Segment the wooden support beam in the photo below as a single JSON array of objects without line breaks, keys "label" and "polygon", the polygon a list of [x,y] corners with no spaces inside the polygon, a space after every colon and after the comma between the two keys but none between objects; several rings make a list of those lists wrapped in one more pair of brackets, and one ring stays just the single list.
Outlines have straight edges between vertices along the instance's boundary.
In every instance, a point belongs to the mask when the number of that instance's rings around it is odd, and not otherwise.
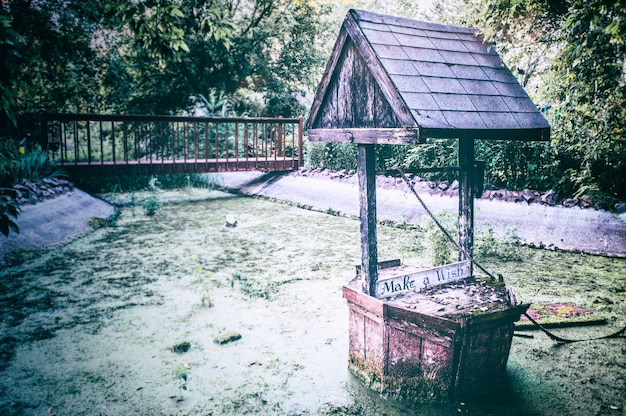
[{"label": "wooden support beam", "polygon": [[460,170],[459,177],[459,224],[458,229],[460,250],[458,260],[469,260],[468,256],[473,256],[474,201],[475,191],[473,186],[474,180],[474,138],[464,137],[459,139],[459,166]]},{"label": "wooden support beam", "polygon": [[363,292],[373,297],[376,297],[376,285],[378,278],[378,269],[376,219],[376,196],[375,145],[368,145],[360,144],[357,146],[358,152],[358,171],[360,214],[361,252],[361,277],[363,280]]},{"label": "wooden support beam", "polygon": [[333,142],[344,143],[367,144],[416,144],[421,143],[418,128],[319,128],[308,130],[308,139],[312,142]]}]

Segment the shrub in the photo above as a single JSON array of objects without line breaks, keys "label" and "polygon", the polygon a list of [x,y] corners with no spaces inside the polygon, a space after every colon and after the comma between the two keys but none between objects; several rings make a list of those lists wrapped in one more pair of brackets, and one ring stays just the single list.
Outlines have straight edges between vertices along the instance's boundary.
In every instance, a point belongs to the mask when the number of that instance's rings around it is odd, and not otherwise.
[{"label": "shrub", "polygon": [[[431,218],[428,218],[425,228],[427,244],[432,257],[432,266],[438,266],[448,264],[452,261],[452,243],[443,232]],[[454,220],[452,215],[444,211],[441,211],[435,214],[435,216],[438,222],[447,230],[449,234],[454,235]]]},{"label": "shrub", "polygon": [[162,207],[162,203],[157,195],[151,195],[143,202],[142,206],[146,215],[151,217],[156,215],[161,212]]},{"label": "shrub", "polygon": [[520,248],[521,244],[521,239],[517,234],[517,227],[510,226],[505,229],[505,234],[503,239],[498,239],[492,227],[488,224],[486,230],[480,233],[477,239],[476,246],[476,257],[485,258],[493,258],[510,261],[519,261],[521,258]]},{"label": "shrub", "polygon": [[13,201],[6,201],[0,198],[0,231],[4,236],[8,237],[11,230],[16,233],[19,233],[19,228],[15,222],[20,212],[19,206]]},{"label": "shrub", "polygon": [[25,180],[33,182],[46,178],[51,178],[66,177],[65,171],[58,165],[56,160],[50,159],[48,153],[38,148],[14,158],[14,162],[7,168],[7,172],[11,180],[11,184],[17,184]]}]

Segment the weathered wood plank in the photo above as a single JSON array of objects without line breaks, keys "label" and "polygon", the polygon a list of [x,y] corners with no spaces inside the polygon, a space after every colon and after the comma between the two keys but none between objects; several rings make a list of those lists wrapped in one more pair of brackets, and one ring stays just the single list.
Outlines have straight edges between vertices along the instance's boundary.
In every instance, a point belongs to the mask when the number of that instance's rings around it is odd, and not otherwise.
[{"label": "weathered wood plank", "polygon": [[459,261],[469,259],[473,257],[474,237],[474,202],[475,192],[473,184],[474,180],[474,153],[474,139],[466,138],[464,139],[459,139],[459,206],[459,223],[458,227],[460,252],[458,257]]},{"label": "weathered wood plank", "polygon": [[386,305],[380,300],[361,292],[360,287],[356,287],[352,284],[343,287],[343,297],[349,302],[357,305],[367,311],[381,317],[385,316],[385,311]]},{"label": "weathered wood plank", "polygon": [[361,272],[363,280],[364,292],[375,298],[376,291],[376,283],[378,279],[377,229],[376,206],[375,147],[371,145],[359,144],[357,149],[358,159],[358,171],[360,214],[361,254],[362,259],[361,264],[362,267]]},{"label": "weathered wood plank", "polygon": [[400,127],[415,127],[416,123],[410,111],[380,62],[375,53],[352,14],[348,13],[344,22],[344,26],[366,63],[369,70],[381,89],[382,93],[393,109],[401,125]]},{"label": "weathered wood plank", "polygon": [[414,144],[423,143],[420,137],[420,131],[418,128],[406,129],[383,129],[375,128],[359,129],[353,128],[327,129],[317,128],[309,130],[308,135],[309,140],[313,142],[332,142],[362,144]]},{"label": "weathered wood plank", "polygon": [[470,260],[468,260],[428,269],[422,270],[403,275],[394,276],[394,277],[382,280],[377,281],[376,294],[376,298],[385,298],[418,291],[423,288],[444,284],[470,277],[472,269]]},{"label": "weathered wood plank", "polygon": [[[399,259],[391,259],[393,260],[388,260],[379,262],[377,266],[379,271],[387,268],[396,267],[401,265],[401,260]],[[356,271],[357,277],[359,274],[361,269],[361,265],[357,265],[356,267]]]},{"label": "weathered wood plank", "polygon": [[335,127],[354,127],[357,120],[357,116],[355,112],[354,93],[352,84],[354,77],[353,71],[355,63],[354,62],[355,59],[354,48],[349,40],[346,44],[342,65],[332,83],[336,84],[337,94],[335,106],[337,110],[336,123]]},{"label": "weathered wood plank", "polygon": [[306,128],[309,129],[313,127],[318,118],[319,111],[322,110],[327,89],[331,83],[334,74],[344,50],[346,41],[348,37],[347,31],[342,27],[337,38],[329,59],[326,68],[319,85],[313,102],[311,108]]}]

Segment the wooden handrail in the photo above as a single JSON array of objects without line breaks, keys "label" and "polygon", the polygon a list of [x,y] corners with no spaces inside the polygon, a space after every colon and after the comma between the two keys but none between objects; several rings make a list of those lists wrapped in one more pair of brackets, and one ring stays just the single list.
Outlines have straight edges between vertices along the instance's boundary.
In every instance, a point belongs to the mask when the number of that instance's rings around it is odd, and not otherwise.
[{"label": "wooden handrail", "polygon": [[[91,172],[120,174],[145,173],[152,167],[160,173],[176,173],[251,170],[292,170],[302,166],[303,146],[303,118],[174,116],[170,115],[131,115],[42,113],[42,146],[67,169],[81,173]],[[131,168],[140,164],[142,168]]]}]

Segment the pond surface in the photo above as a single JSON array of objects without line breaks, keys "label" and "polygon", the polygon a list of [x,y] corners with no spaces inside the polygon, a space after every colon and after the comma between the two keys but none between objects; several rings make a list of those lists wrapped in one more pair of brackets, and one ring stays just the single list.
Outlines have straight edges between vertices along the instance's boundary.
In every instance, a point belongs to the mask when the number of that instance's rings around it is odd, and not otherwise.
[{"label": "pond surface", "polygon": [[[626,343],[622,338],[557,346],[541,333],[532,331],[533,338],[514,338],[506,378],[496,393],[459,403],[423,405],[397,402],[372,393],[347,371],[347,308],[340,289],[354,276],[354,266],[360,262],[359,221],[263,200],[207,191],[200,197],[178,192],[156,217],[146,217],[140,206],[124,208],[116,226],[98,229],[69,243],[54,248],[25,263],[0,271],[0,409],[7,415],[171,415],[182,414],[215,415],[349,415],[454,415],[621,415],[626,389]],[[520,300],[532,303],[572,302],[606,316],[610,325],[554,330],[568,338],[587,338],[615,331],[626,321],[626,260],[524,249],[521,262],[486,261],[487,267],[504,275]],[[405,263],[429,266],[423,232],[383,226],[379,227],[379,259],[401,258]],[[236,227],[226,227],[226,217],[237,222]],[[219,336],[231,342],[216,343]]]}]

